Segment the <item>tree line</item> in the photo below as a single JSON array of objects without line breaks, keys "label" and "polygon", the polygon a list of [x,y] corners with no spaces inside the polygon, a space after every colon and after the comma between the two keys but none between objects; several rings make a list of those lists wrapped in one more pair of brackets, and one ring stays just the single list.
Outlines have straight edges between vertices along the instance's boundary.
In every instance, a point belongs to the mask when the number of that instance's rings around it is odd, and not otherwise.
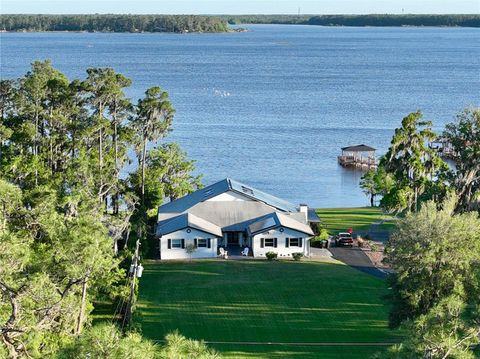
[{"label": "tree line", "polygon": [[[474,358],[479,356],[475,349],[480,343],[480,108],[468,108],[457,115],[456,120],[448,124],[440,137],[432,131],[432,122],[424,120],[421,111],[413,112],[404,118],[400,127],[395,130],[389,149],[381,159],[377,169],[368,171],[362,178],[361,186],[373,203],[374,196],[381,195],[380,206],[386,211],[396,213],[399,218],[396,230],[386,244],[384,261],[394,270],[388,279],[392,309],[390,315],[390,325],[395,328],[402,327],[404,335],[403,343],[393,346],[382,358]],[[434,142],[449,147],[453,166],[447,165]]]},{"label": "tree line", "polygon": [[185,15],[70,15],[26,15],[21,14],[9,15],[0,15],[0,30],[9,31],[76,31],[99,32],[172,32],[176,33],[191,32],[224,32],[228,31],[228,27],[227,22],[217,17],[209,16]]},{"label": "tree line", "polygon": [[[156,245],[153,238],[156,209],[165,198],[174,199],[201,187],[200,177],[192,174],[194,164],[176,143],[160,142],[171,130],[175,111],[166,91],[158,87],[149,88],[136,103],[125,96],[125,89],[131,85],[131,80],[109,68],[88,68],[84,79],[70,80],[47,61],[35,61],[30,71],[20,79],[0,80],[0,245],[0,357],[23,358],[41,358],[46,357],[75,358],[78,351],[92,357],[154,357],[153,353],[175,350],[166,346],[160,348],[128,331],[125,315],[136,303],[127,300],[132,240],[142,240],[143,255]],[[91,327],[91,313],[97,300],[111,300],[117,308],[111,322],[119,320],[120,330],[111,325]],[[208,357],[217,355],[199,343],[192,343],[178,334],[170,337],[174,346],[182,342],[188,350],[196,348]],[[138,167],[128,174],[124,168],[134,161]]]},{"label": "tree line", "polygon": [[85,15],[39,15],[17,14],[1,14],[0,19],[0,30],[7,31],[76,31],[99,32],[172,32],[176,33],[193,32],[230,32],[228,24],[292,24],[334,26],[434,26],[457,27],[480,27],[480,15],[472,14],[426,15],[393,15],[383,14],[361,15],[222,15],[214,16],[192,15],[121,15],[107,14]]},{"label": "tree line", "polygon": [[480,15],[476,14],[423,15],[408,14],[404,15],[374,14],[370,15],[231,15],[233,16],[225,15],[219,16],[232,24],[287,24],[310,25],[333,26],[435,26],[458,27],[480,27]]}]

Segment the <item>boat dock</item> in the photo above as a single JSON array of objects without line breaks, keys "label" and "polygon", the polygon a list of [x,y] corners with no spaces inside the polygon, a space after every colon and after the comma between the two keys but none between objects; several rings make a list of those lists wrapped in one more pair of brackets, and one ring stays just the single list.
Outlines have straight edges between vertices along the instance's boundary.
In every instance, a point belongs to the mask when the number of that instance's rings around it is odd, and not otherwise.
[{"label": "boat dock", "polygon": [[357,167],[364,168],[373,169],[377,168],[378,164],[375,154],[376,149],[366,145],[362,144],[360,145],[350,146],[342,148],[342,155],[338,156],[338,162],[341,166],[348,167]]}]

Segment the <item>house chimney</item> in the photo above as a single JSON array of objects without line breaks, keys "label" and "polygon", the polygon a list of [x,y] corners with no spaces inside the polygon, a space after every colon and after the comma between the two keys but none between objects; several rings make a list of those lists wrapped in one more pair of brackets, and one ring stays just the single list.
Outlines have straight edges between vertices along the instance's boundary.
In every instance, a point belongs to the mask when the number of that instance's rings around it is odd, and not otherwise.
[{"label": "house chimney", "polygon": [[308,223],[308,205],[306,204],[300,204],[299,207],[299,212],[304,213],[305,215],[305,223]]}]

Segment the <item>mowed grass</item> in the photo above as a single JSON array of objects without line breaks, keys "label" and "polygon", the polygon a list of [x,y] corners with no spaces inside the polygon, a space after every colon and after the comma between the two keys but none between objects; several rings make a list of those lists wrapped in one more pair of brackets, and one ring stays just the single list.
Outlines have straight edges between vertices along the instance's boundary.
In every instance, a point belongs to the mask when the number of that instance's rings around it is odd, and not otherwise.
[{"label": "mowed grass", "polygon": [[351,228],[355,231],[367,231],[370,227],[372,223],[381,221],[382,220],[389,220],[379,227],[382,230],[392,230],[396,227],[392,221],[393,217],[385,214],[378,207],[359,207],[357,208],[336,208],[326,209],[324,208],[316,209],[317,214],[319,215],[323,223],[326,227],[330,234],[336,234],[345,231],[349,228]]},{"label": "mowed grass", "polygon": [[[239,261],[201,260],[189,262],[147,262],[140,284],[137,317],[145,337],[155,340],[162,340],[167,333],[177,329],[186,337],[219,342],[253,342],[260,343],[277,342],[290,343],[343,342],[391,342],[399,337],[387,328],[388,306],[384,299],[388,291],[385,282],[341,264],[307,261],[303,262],[283,261],[274,262],[262,261]],[[280,357],[365,358],[383,348],[375,347],[310,347],[281,345],[210,344],[227,357],[246,357],[265,358]]]}]

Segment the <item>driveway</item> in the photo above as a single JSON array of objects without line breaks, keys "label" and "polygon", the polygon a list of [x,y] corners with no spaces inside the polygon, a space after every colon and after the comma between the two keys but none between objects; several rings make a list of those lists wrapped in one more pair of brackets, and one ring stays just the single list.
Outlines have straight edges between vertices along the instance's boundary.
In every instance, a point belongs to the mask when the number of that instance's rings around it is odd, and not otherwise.
[{"label": "driveway", "polygon": [[384,279],[388,276],[388,273],[375,267],[372,263],[367,255],[359,248],[349,248],[333,247],[329,249],[332,254],[332,258],[340,261],[356,269],[379,278]]}]

